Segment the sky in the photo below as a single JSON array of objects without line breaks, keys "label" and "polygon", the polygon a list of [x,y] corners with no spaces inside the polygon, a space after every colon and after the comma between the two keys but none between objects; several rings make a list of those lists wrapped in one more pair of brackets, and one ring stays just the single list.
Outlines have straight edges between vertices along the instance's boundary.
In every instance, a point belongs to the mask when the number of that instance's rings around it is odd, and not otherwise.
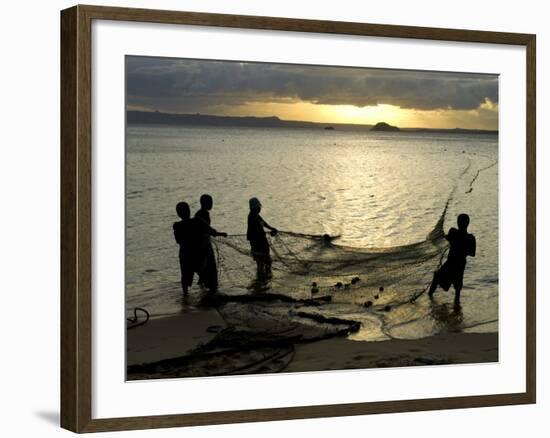
[{"label": "sky", "polygon": [[144,57],[127,56],[126,60],[127,88],[127,109],[173,113],[263,117],[276,116],[282,119],[334,123],[373,124],[383,122],[402,127],[498,129],[498,76],[484,74],[322,66]]}]

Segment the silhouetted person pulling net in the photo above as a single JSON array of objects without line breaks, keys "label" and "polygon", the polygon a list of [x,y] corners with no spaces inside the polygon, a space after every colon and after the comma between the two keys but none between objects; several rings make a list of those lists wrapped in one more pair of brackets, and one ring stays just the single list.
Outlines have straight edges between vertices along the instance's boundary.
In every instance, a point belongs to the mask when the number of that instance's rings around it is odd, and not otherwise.
[{"label": "silhouetted person pulling net", "polygon": [[194,225],[194,220],[190,218],[190,210],[189,205],[185,202],[179,202],[176,207],[176,213],[182,220],[173,224],[173,230],[175,239],[179,246],[179,260],[181,275],[181,284],[183,293],[187,294],[189,288],[192,284],[194,273],[198,272],[200,260],[197,260],[197,248],[196,233]]},{"label": "silhouetted person pulling net", "polygon": [[258,199],[254,197],[249,200],[250,211],[248,216],[247,239],[250,244],[252,256],[256,263],[257,267],[257,276],[259,280],[264,280],[272,276],[271,265],[272,267],[272,260],[270,254],[270,249],[264,228],[270,229],[272,235],[276,235],[278,231],[276,228],[270,226],[260,215],[262,205]]},{"label": "silhouetted person pulling net", "polygon": [[433,280],[429,290],[429,296],[432,297],[437,287],[440,286],[447,292],[452,284],[455,291],[455,303],[460,302],[460,295],[463,284],[463,279],[467,256],[476,256],[476,242],[475,237],[471,234],[467,233],[467,229],[470,220],[468,214],[460,214],[457,219],[458,229],[451,228],[445,238],[449,241],[450,245],[449,253],[447,259],[440,269],[434,273]]},{"label": "silhouetted person pulling net", "polygon": [[201,207],[196,213],[194,217],[196,221],[197,231],[199,238],[198,250],[203,259],[202,267],[199,274],[199,281],[212,293],[216,292],[218,287],[218,280],[216,260],[210,237],[217,236],[227,237],[227,233],[219,232],[211,227],[210,211],[213,206],[213,200],[211,196],[207,194],[203,194],[200,198],[200,203]]}]

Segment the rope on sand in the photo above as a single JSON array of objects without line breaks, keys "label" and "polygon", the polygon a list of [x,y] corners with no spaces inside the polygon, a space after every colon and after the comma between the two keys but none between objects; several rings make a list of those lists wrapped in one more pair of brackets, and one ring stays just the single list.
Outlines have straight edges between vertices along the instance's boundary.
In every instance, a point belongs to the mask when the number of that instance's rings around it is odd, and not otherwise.
[{"label": "rope on sand", "polygon": [[[149,321],[150,317],[150,316],[149,312],[145,309],[143,308],[137,307],[133,309],[134,315],[135,316],[128,318],[127,317],[127,322],[130,322],[131,324],[127,326],[127,330],[132,329],[145,324]],[[138,322],[139,318],[137,314],[138,311],[144,312],[146,317],[145,320],[139,321]]]}]

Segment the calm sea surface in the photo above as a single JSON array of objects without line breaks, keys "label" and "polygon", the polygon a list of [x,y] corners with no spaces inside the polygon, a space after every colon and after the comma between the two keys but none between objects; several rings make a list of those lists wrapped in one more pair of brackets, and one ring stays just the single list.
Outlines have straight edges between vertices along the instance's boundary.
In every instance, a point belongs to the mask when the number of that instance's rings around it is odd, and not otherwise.
[{"label": "calm sea surface", "polygon": [[[172,223],[176,221],[175,206],[179,201],[189,202],[193,213],[198,209],[200,194],[207,193],[213,195],[212,226],[233,235],[245,234],[249,197],[256,196],[263,202],[262,216],[277,229],[299,233],[339,235],[338,245],[362,248],[389,248],[423,241],[433,229],[452,193],[444,223],[445,231],[456,224],[456,214],[464,212],[471,216],[470,232],[477,236],[478,256],[467,260],[461,312],[454,324],[462,331],[498,331],[498,165],[494,165],[498,157],[498,137],[492,135],[416,133],[383,133],[333,130],[145,126],[129,125],[127,132],[126,179],[126,299],[128,312],[135,306],[145,307],[155,316],[181,312],[179,280],[178,249],[172,234]],[[428,311],[428,299],[423,295],[413,310],[402,312],[406,329],[393,331],[395,337],[417,337],[430,335],[438,330],[433,311]],[[435,295],[440,306],[436,313],[452,312],[452,293],[441,292]],[[380,339],[363,330],[354,339]],[[229,285],[221,272],[220,290]],[[335,311],[343,314],[350,313],[349,306]],[[423,283],[431,281],[429,276],[421,279]]]}]

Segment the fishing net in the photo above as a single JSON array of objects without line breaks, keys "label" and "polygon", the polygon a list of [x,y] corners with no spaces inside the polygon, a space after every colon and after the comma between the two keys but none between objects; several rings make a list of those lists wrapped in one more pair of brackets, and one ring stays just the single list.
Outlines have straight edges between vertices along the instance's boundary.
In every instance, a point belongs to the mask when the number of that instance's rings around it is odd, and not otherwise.
[{"label": "fishing net", "polygon": [[[318,235],[281,231],[274,236],[267,234],[273,263],[273,277],[268,283],[256,280],[256,265],[251,255],[249,243],[244,234],[212,239],[217,253],[219,274],[224,293],[230,295],[259,292],[272,292],[298,300],[304,300],[323,297],[334,303],[374,306],[391,306],[411,302],[427,290],[432,279],[433,272],[439,268],[448,250],[448,243],[445,239],[444,224],[447,211],[459,187],[458,183],[451,192],[436,223],[424,240],[410,244],[387,248],[358,248],[338,244],[338,236]],[[496,165],[496,161],[478,170],[469,182],[466,193],[473,191],[473,185],[480,173]],[[471,163],[468,159],[468,163],[459,176],[459,180],[470,171]]]},{"label": "fishing net", "polygon": [[283,231],[268,237],[273,261],[273,278],[268,282],[261,282],[256,279],[256,265],[250,254],[250,247],[245,235],[233,235],[226,238],[217,238],[214,242],[217,251],[220,273],[225,293],[231,295],[271,291],[298,300],[328,298],[331,302],[370,305],[381,305],[395,304],[413,300],[426,289],[434,271],[438,268],[447,248],[443,230],[446,207],[435,227],[423,241],[403,246],[388,248],[358,248],[339,245],[336,237],[325,235],[314,235]]},{"label": "fishing net", "polygon": [[[361,332],[360,339],[377,341],[395,338],[408,338],[439,331],[438,320],[445,319],[447,324],[452,315],[435,316],[430,306],[419,306],[420,298],[428,289],[433,275],[445,258],[448,248],[443,227],[448,208],[460,185],[456,185],[450,194],[435,225],[424,240],[406,245],[387,248],[358,248],[339,244],[338,236],[318,235],[281,231],[273,236],[267,234],[272,260],[273,277],[267,281],[257,279],[255,262],[245,235],[212,238],[216,254],[220,284],[219,292],[210,298],[227,325],[214,339],[185,357],[128,367],[128,379],[134,379],[283,372],[292,361],[296,344]],[[464,189],[466,194],[471,192],[475,181],[481,172],[494,166],[495,162],[476,172]],[[471,169],[469,163],[459,177],[463,176]],[[417,330],[419,323],[423,330]]]}]

